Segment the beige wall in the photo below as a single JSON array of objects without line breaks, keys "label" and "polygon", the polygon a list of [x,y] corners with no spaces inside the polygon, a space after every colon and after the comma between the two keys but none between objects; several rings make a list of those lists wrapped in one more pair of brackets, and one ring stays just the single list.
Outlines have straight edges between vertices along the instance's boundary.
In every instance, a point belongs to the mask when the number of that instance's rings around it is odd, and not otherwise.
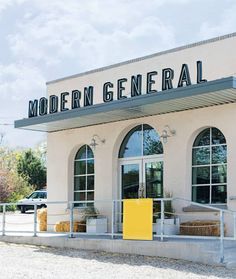
[{"label": "beige wall", "polygon": [[[235,143],[236,135],[236,130],[234,129],[236,104],[225,105],[155,116],[106,124],[52,133],[48,133],[48,197],[49,201],[68,201],[73,200],[73,161],[78,148],[84,144],[90,144],[93,134],[97,134],[102,138],[106,138],[106,143],[98,145],[95,151],[95,200],[107,200],[118,199],[120,191],[119,178],[119,167],[118,151],[123,138],[130,129],[135,126],[144,123],[148,124],[155,128],[159,134],[167,124],[176,131],[176,136],[170,137],[164,147],[164,191],[168,191],[172,192],[174,197],[184,198],[191,201],[191,150],[193,142],[197,134],[206,127],[216,127],[222,131],[226,138],[228,149],[228,175],[228,198],[231,196],[236,196],[236,174],[235,170],[236,162],[236,147]],[[232,201],[228,200],[228,208],[232,210],[236,210],[236,201]],[[101,212],[108,215],[108,209]],[[98,204],[98,208],[105,207],[105,202],[102,206]],[[64,205],[61,210],[65,209]]]}]

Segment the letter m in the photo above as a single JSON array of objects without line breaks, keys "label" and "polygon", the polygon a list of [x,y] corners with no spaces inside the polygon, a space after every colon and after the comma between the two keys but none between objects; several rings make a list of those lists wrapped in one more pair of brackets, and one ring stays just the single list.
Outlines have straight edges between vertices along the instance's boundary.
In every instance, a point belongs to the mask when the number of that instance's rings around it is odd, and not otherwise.
[{"label": "letter m", "polygon": [[38,101],[36,98],[34,101],[30,100],[29,103],[28,116],[29,118],[33,117],[38,116]]}]

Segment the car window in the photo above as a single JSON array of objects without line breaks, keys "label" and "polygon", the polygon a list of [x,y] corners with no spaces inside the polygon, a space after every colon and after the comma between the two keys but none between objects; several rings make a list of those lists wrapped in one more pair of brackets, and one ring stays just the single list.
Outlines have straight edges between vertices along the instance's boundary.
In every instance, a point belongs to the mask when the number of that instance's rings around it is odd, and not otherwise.
[{"label": "car window", "polygon": [[42,192],[41,193],[37,193],[39,194],[38,197],[38,198],[45,199],[46,197],[46,193]]},{"label": "car window", "polygon": [[47,193],[45,192],[34,192],[28,197],[31,199],[46,199],[47,197]]},{"label": "car window", "polygon": [[38,198],[38,194],[39,193],[35,192],[33,193],[28,197],[32,199]]}]

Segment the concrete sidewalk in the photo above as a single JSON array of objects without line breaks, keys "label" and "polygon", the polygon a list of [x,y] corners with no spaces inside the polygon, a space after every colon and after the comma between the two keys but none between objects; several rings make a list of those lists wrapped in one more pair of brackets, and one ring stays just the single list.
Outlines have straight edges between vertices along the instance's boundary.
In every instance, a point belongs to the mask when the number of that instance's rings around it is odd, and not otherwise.
[{"label": "concrete sidewalk", "polygon": [[141,255],[162,257],[185,260],[195,262],[212,265],[223,265],[230,268],[236,268],[236,241],[228,240],[224,242],[224,262],[220,264],[220,244],[219,240],[168,239],[162,242],[157,240],[151,241],[137,241],[118,239],[108,239],[107,237],[81,236],[74,238],[70,238],[66,235],[58,235],[47,233],[43,233],[36,237],[24,234],[18,235],[12,235],[0,236],[0,241],[12,243],[23,244],[46,246],[61,248],[68,248],[84,250],[102,251],[116,253],[134,254]]}]

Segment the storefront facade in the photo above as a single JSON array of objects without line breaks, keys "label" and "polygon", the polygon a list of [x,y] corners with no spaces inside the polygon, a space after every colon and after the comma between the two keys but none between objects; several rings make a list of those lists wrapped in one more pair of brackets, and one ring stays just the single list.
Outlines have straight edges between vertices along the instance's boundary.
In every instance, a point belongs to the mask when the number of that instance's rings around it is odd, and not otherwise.
[{"label": "storefront facade", "polygon": [[[179,198],[229,209],[236,210],[236,131],[234,127],[236,116],[236,81],[234,77],[236,70],[236,59],[233,54],[236,44],[236,33],[225,36],[152,55],[46,83],[48,97],[29,102],[29,118],[17,121],[14,125],[18,128],[48,131],[47,142],[48,201],[109,201],[130,198],[146,197],[153,198],[164,197],[166,193]],[[109,207],[98,205],[100,212],[109,217],[111,212]],[[200,214],[206,214],[206,218],[213,218],[213,213],[196,212],[196,217]],[[58,205],[58,210],[65,211],[65,206]],[[233,228],[228,223],[229,234]]]}]

